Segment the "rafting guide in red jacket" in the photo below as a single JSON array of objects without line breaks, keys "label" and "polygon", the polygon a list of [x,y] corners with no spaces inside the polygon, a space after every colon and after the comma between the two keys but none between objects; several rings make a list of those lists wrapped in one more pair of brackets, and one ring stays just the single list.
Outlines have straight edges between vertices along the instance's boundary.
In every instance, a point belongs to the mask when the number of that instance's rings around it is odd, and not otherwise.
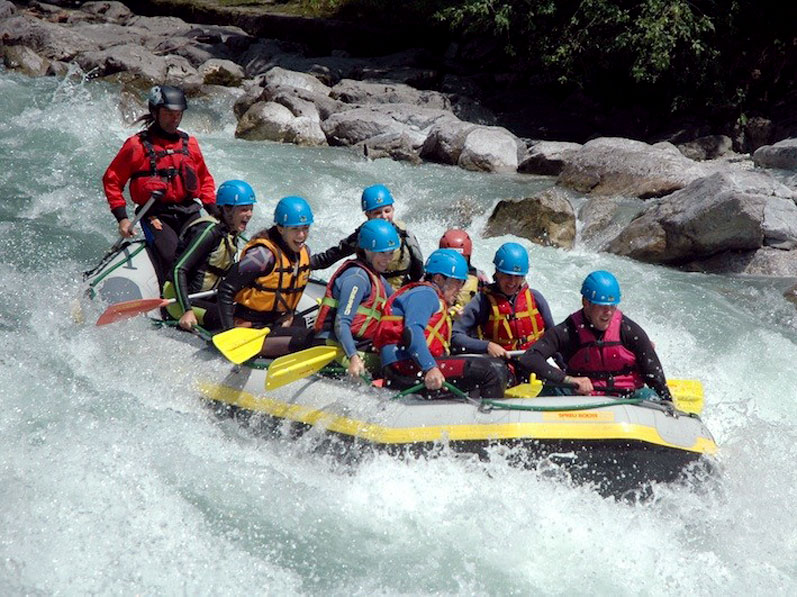
[{"label": "rafting guide in red jacket", "polygon": [[176,87],[158,85],[151,89],[148,99],[148,113],[137,120],[145,124],[146,128],[127,139],[103,176],[104,191],[112,213],[116,217],[120,235],[124,238],[131,238],[135,233],[127,214],[124,187],[129,184],[129,193],[138,213],[156,191],[159,196],[140,220],[161,282],[174,261],[179,235],[185,225],[200,217],[200,204],[194,200],[198,198],[211,215],[216,215],[215,202],[215,183],[207,168],[197,140],[178,128],[187,105],[184,92]]}]

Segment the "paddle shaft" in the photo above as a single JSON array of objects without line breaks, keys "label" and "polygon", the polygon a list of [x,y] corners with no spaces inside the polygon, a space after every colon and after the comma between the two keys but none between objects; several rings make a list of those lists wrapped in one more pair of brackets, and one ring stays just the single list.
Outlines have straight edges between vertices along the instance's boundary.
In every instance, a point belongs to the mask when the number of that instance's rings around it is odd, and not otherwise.
[{"label": "paddle shaft", "polygon": [[[163,191],[154,191],[148,200],[138,212],[131,221],[129,229],[132,231],[135,226],[151,207],[157,199],[163,196]],[[121,237],[112,247],[109,253],[114,252],[119,249],[126,239],[125,237]]]},{"label": "paddle shaft", "polygon": [[[83,272],[83,279],[86,280],[103,267],[116,252],[121,249],[123,245],[127,240],[124,236],[117,240],[101,259],[99,263],[92,269]],[[149,199],[134,217],[130,226],[131,230],[145,214],[156,200],[163,196],[163,191],[156,191],[151,194]]]}]

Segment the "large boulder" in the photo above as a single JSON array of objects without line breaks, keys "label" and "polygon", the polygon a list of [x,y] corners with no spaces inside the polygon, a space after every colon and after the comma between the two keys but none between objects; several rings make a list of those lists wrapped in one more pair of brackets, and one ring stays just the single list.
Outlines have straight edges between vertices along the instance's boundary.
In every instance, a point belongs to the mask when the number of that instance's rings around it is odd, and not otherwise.
[{"label": "large boulder", "polygon": [[229,60],[217,59],[214,58],[207,61],[200,66],[198,70],[203,79],[204,84],[228,86],[229,87],[236,87],[240,85],[244,77],[244,71],[239,65]]},{"label": "large boulder", "polygon": [[15,14],[16,13],[16,9],[15,5],[11,2],[7,0],[0,0],[0,19],[5,19]]},{"label": "large boulder", "polygon": [[85,22],[71,26],[71,31],[91,42],[92,46],[100,50],[104,50],[111,47],[123,45],[129,45],[144,46],[146,42],[154,39],[147,30],[135,27],[131,27],[113,23],[93,23]]},{"label": "large boulder", "polygon": [[432,127],[422,148],[420,154],[423,159],[451,165],[457,165],[464,145],[465,139],[469,133],[475,129],[478,125],[463,121],[452,114],[450,118],[442,119]]},{"label": "large boulder", "polygon": [[469,132],[465,137],[457,164],[461,167],[468,170],[490,172],[516,172],[518,165],[518,155],[521,144],[518,138],[502,127],[492,127],[478,126]]},{"label": "large boulder", "polygon": [[407,85],[369,82],[344,79],[337,83],[330,91],[330,97],[351,104],[394,103],[408,104],[448,110],[452,107],[447,97],[439,92],[418,90]]},{"label": "large boulder", "polygon": [[451,118],[451,113],[446,111],[403,104],[375,104],[333,114],[323,121],[322,126],[330,143],[334,145],[353,145],[379,135],[399,135],[403,132],[419,132],[426,136],[434,124],[442,119]]},{"label": "large boulder", "polygon": [[285,142],[289,135],[290,125],[295,117],[288,108],[274,102],[257,102],[250,107],[239,121],[235,133],[236,137],[252,140],[267,140],[279,142]]},{"label": "large boulder", "polygon": [[50,61],[40,56],[31,49],[25,46],[0,46],[0,53],[2,56],[5,67],[12,70],[16,70],[21,72],[28,76],[38,77],[47,74],[50,65]]},{"label": "large boulder", "polygon": [[753,160],[756,166],[767,168],[774,168],[792,170],[797,170],[797,138],[790,138],[778,142],[772,145],[766,145],[758,148],[753,155]]},{"label": "large boulder", "polygon": [[262,91],[262,95],[261,99],[268,101],[275,101],[287,106],[293,110],[294,106],[298,106],[300,102],[308,102],[314,106],[320,120],[325,120],[334,113],[345,111],[353,107],[333,99],[324,93],[294,87],[282,86],[270,86]]},{"label": "large boulder", "polygon": [[562,248],[573,248],[576,235],[576,221],[574,212],[566,193],[561,189],[553,188],[544,191],[535,196],[519,200],[502,200],[495,207],[488,221],[483,236],[488,237],[511,234],[525,238],[537,244]]},{"label": "large boulder", "polygon": [[290,143],[303,146],[324,146],[328,144],[324,133],[320,126],[318,120],[308,116],[298,116],[288,123],[288,129],[286,133],[285,140]]},{"label": "large boulder", "polygon": [[528,153],[522,160],[518,167],[518,171],[523,173],[543,175],[551,175],[555,176],[561,173],[564,167],[565,159],[568,154],[581,148],[580,144],[571,142],[539,141],[530,147]]},{"label": "large boulder", "polygon": [[725,155],[732,151],[732,142],[731,138],[725,135],[706,135],[676,146],[684,156],[696,161],[702,161],[716,159]]},{"label": "large boulder", "polygon": [[754,172],[740,172],[732,174],[718,173],[695,181],[683,189],[656,201],[628,225],[607,247],[607,251],[652,263],[680,264],[727,251],[754,251],[765,246],[786,249],[797,247],[797,194],[765,174]]},{"label": "large boulder", "polygon": [[89,40],[66,27],[20,14],[0,21],[0,39],[5,46],[22,45],[27,46],[40,55],[51,60],[70,60],[80,53],[96,49],[95,45]]},{"label": "large boulder", "polygon": [[558,178],[558,184],[587,194],[629,196],[643,198],[660,197],[682,188],[706,174],[706,170],[694,161],[687,158],[673,145],[667,142],[650,145],[640,141],[621,138],[599,138],[588,142],[581,147],[563,156],[565,164]]},{"label": "large boulder", "polygon": [[185,22],[184,20],[177,17],[165,16],[158,16],[152,17],[135,15],[125,23],[130,26],[140,28],[148,31],[150,35],[162,38],[167,38],[177,36],[187,36],[194,29],[194,25]]},{"label": "large boulder", "polygon": [[578,212],[578,218],[581,223],[579,237],[584,244],[596,250],[601,250],[606,244],[617,236],[645,207],[645,202],[635,198],[620,198],[600,196],[596,196],[588,199],[580,208]]},{"label": "large boulder", "polygon": [[315,77],[311,75],[301,72],[290,71],[280,67],[273,67],[264,74],[261,85],[265,88],[280,87],[291,87],[329,96],[331,88],[324,84]]},{"label": "large boulder", "polygon": [[126,44],[95,52],[87,52],[78,56],[77,61],[84,71],[91,71],[96,76],[106,76],[118,73],[128,73],[141,79],[145,83],[166,83],[180,86],[187,89],[193,89],[202,84],[202,80],[195,68],[183,57],[173,55],[161,56],[156,56],[145,48],[138,45]]},{"label": "large boulder", "polygon": [[84,3],[80,6],[80,10],[100,18],[105,21],[110,22],[123,24],[134,16],[131,10],[121,2],[113,1],[90,1]]},{"label": "large boulder", "polygon": [[371,137],[357,144],[357,148],[361,146],[363,155],[369,159],[389,158],[399,161],[407,161],[414,164],[421,163],[419,152],[425,138],[423,134],[410,130],[405,130],[398,134],[392,133]]}]

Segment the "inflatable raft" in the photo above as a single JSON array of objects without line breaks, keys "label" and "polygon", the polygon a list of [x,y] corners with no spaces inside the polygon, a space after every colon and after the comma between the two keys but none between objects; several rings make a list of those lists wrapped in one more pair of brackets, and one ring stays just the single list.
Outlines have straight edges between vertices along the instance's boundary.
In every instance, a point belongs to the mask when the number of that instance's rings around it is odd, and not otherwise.
[{"label": "inflatable raft", "polygon": [[[536,468],[542,463],[563,471],[577,482],[594,482],[601,492],[616,493],[635,489],[651,481],[670,482],[682,478],[689,467],[710,468],[717,447],[712,436],[697,414],[689,414],[657,403],[600,396],[509,398],[502,400],[444,399],[428,400],[412,394],[399,396],[396,392],[336,377],[342,368],[334,363],[310,376],[272,390],[265,389],[270,361],[258,358],[233,366],[223,379],[198,379],[199,393],[219,412],[291,437],[314,429],[324,447],[351,460],[378,449],[401,455],[441,452],[473,454],[485,459],[497,453],[523,467]],[[143,242],[128,242],[87,277],[88,295],[107,304],[158,297],[158,283]],[[300,310],[312,305],[323,292],[323,283],[316,281],[308,285]],[[154,319],[160,319],[159,309],[147,314]]]}]

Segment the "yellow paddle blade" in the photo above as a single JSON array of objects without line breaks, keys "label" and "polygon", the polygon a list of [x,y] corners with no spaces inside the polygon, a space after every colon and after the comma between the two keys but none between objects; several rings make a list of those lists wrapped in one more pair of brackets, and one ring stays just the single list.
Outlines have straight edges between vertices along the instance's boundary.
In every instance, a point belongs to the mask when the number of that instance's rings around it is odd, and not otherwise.
[{"label": "yellow paddle blade", "polygon": [[339,346],[318,346],[276,358],[268,368],[265,386],[267,390],[272,390],[306,377],[320,370],[335,359],[345,355],[344,350]]},{"label": "yellow paddle blade", "polygon": [[270,332],[270,328],[255,329],[253,328],[234,328],[214,335],[212,339],[213,343],[216,347],[227,359],[236,364],[240,364],[256,356],[262,349],[264,340]]},{"label": "yellow paddle blade", "polygon": [[538,396],[543,386],[543,382],[532,376],[529,383],[520,384],[506,389],[504,395],[507,398],[533,398]]},{"label": "yellow paddle blade", "polygon": [[699,380],[693,379],[669,379],[668,383],[675,407],[684,412],[698,414],[702,412],[704,404],[704,396],[702,384]]}]

